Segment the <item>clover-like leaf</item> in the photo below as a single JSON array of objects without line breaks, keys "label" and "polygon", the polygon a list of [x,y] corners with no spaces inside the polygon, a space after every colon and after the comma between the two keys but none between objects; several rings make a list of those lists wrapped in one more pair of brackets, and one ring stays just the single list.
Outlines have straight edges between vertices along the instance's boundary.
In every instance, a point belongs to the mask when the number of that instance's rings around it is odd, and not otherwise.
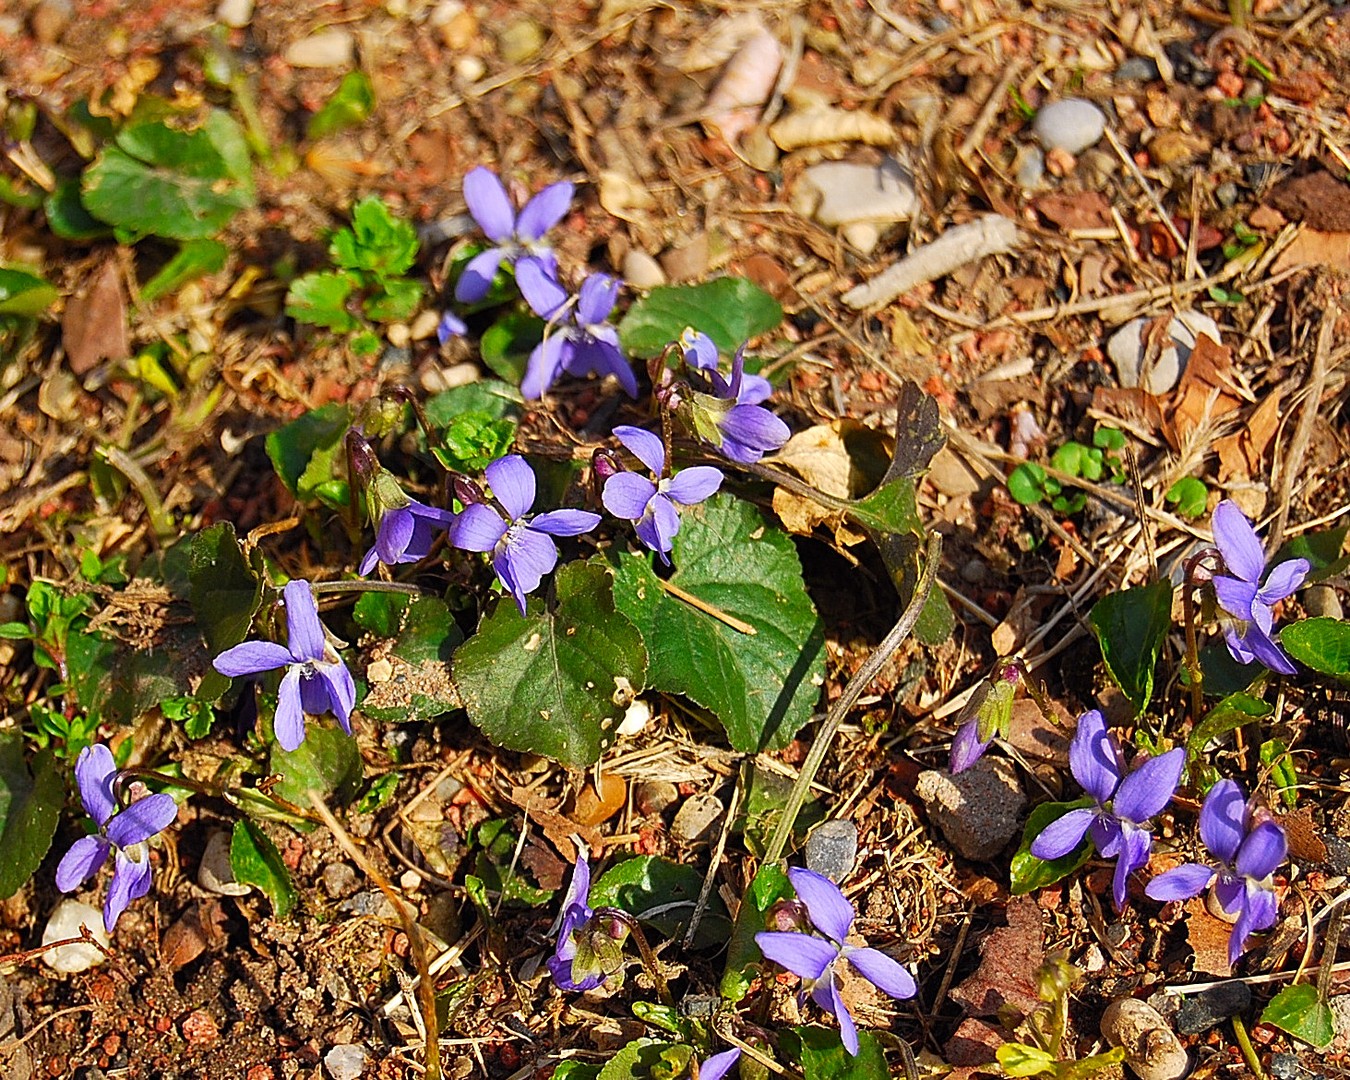
[{"label": "clover-like leaf", "polygon": [[[810,718],[818,700],[824,676],[823,626],[803,583],[801,565],[791,539],[766,521],[758,509],[731,496],[722,494],[684,512],[681,530],[674,540],[671,585],[703,605],[698,607],[663,587],[648,555],[616,555],[615,600],[622,611],[635,621],[650,649],[649,684],[654,688],[687,697],[705,709],[725,727],[732,747],[748,753],[785,746]],[[750,634],[712,612],[723,614],[754,629]]]},{"label": "clover-like leaf", "polygon": [[594,763],[612,740],[610,733],[635,695],[645,688],[648,658],[643,635],[624,613],[616,610],[609,571],[595,562],[567,564],[556,575],[557,609],[547,611],[541,598],[530,598],[527,616],[522,617],[512,602],[500,603],[483,621],[476,634],[457,649],[452,662],[454,681],[471,719],[497,746],[536,753],[576,767]]}]

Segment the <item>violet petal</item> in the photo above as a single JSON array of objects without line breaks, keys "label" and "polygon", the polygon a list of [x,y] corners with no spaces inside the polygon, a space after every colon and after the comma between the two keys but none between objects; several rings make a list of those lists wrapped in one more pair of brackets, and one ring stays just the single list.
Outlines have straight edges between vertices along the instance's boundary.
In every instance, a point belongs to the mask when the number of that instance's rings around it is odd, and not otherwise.
[{"label": "violet petal", "polygon": [[1279,865],[1284,862],[1287,852],[1287,840],[1283,829],[1273,822],[1267,821],[1258,825],[1243,842],[1237,854],[1235,868],[1239,874],[1260,881],[1270,876]]},{"label": "violet petal", "polygon": [[110,842],[121,848],[129,847],[143,842],[167,828],[177,817],[178,807],[172,796],[164,793],[155,793],[137,800],[115,815],[106,826],[106,834]]},{"label": "violet petal", "polygon": [[287,634],[287,645],[293,658],[298,661],[312,661],[322,658],[324,651],[325,636],[318,614],[317,604],[309,582],[297,579],[287,583],[283,590],[283,602],[286,612]]},{"label": "violet petal", "polygon": [[86,812],[99,826],[103,826],[116,811],[117,806],[112,787],[112,780],[118,770],[111,750],[105,744],[95,743],[80,751],[74,770],[78,789]]},{"label": "violet petal", "polygon": [[624,471],[615,474],[607,479],[602,490],[601,501],[607,511],[615,517],[635,521],[642,517],[651,498],[656,495],[657,487],[650,479],[633,472]]},{"label": "violet petal", "polygon": [[1156,876],[1148,882],[1145,892],[1148,897],[1159,902],[1178,901],[1192,898],[1202,892],[1217,875],[1212,867],[1200,864],[1189,863],[1175,867]]},{"label": "violet petal", "polygon": [[1258,590],[1255,583],[1224,575],[1216,575],[1212,581],[1219,607],[1234,617],[1249,622],[1252,618],[1252,605],[1257,595]]},{"label": "violet petal", "polygon": [[475,503],[467,506],[458,516],[449,533],[450,544],[463,550],[479,552],[492,551],[507,531],[508,525],[494,508],[485,503]]},{"label": "violet petal", "polygon": [[577,322],[584,326],[602,324],[607,320],[617,301],[619,286],[617,279],[605,274],[596,273],[589,276],[584,280],[578,291],[577,314]]},{"label": "violet petal", "polygon": [[654,475],[659,477],[663,469],[665,461],[665,450],[661,439],[654,434],[638,427],[626,425],[618,425],[613,428],[613,433],[623,446],[636,456]]},{"label": "violet petal", "polygon": [[1121,780],[1121,769],[1116,746],[1106,727],[1101,713],[1097,710],[1088,710],[1081,715],[1070,748],[1070,767],[1073,775],[1083,789],[1102,805],[1110,800]]},{"label": "violet petal", "polygon": [[558,379],[572,346],[570,340],[563,334],[555,332],[545,337],[530,353],[520,388],[523,398],[532,401],[540,399]]},{"label": "violet petal", "polygon": [[1199,829],[1201,837],[1208,850],[1226,866],[1232,866],[1245,834],[1244,821],[1246,812],[1245,797],[1241,787],[1233,780],[1223,779],[1213,785],[1206,797],[1199,816]]},{"label": "violet petal", "polygon": [[544,266],[538,260],[522,259],[517,264],[515,270],[516,283],[522,295],[534,313],[545,320],[552,321],[567,303],[568,293],[552,276],[545,272]]},{"label": "violet petal", "polygon": [[755,934],[755,941],[766,958],[805,979],[817,981],[837,958],[839,954],[837,947],[822,939],[806,933],[774,931],[765,931]]},{"label": "violet petal", "polygon": [[77,840],[61,859],[55,874],[55,883],[60,892],[70,892],[94,875],[103,865],[112,849],[111,844],[102,835],[87,835]]},{"label": "violet petal", "polygon": [[893,958],[873,948],[846,947],[840,955],[874,985],[892,998],[905,999],[913,997],[917,991],[916,983],[908,971]]},{"label": "violet petal", "polygon": [[1225,499],[1216,506],[1211,521],[1215,542],[1229,571],[1238,577],[1253,583],[1259,579],[1264,568],[1265,556],[1261,543],[1249,521],[1233,501]]},{"label": "violet petal", "polygon": [[290,650],[277,643],[262,641],[246,641],[223,652],[213,660],[213,666],[221,674],[232,677],[256,674],[289,665],[294,661]]},{"label": "violet petal", "polygon": [[528,241],[537,241],[561,220],[570,207],[574,194],[574,185],[567,181],[561,181],[547,186],[532,197],[526,204],[515,221],[515,233],[518,238]]},{"label": "violet petal", "polygon": [[1049,860],[1060,858],[1076,848],[1083,838],[1097,813],[1093,808],[1079,808],[1069,812],[1049,824],[1032,842],[1029,849],[1031,854],[1040,859]]},{"label": "violet petal", "polygon": [[554,536],[563,537],[577,536],[593,530],[601,522],[601,515],[592,512],[569,508],[564,508],[536,515],[531,521],[528,528]]},{"label": "violet petal", "polygon": [[293,751],[304,742],[305,719],[301,699],[300,683],[302,678],[300,665],[292,665],[286,673],[279,686],[278,699],[273,721],[274,732],[279,745],[287,752]]},{"label": "violet petal", "polygon": [[507,253],[501,248],[494,247],[485,250],[476,255],[465,265],[455,286],[454,297],[456,301],[466,304],[474,304],[483,300],[491,289],[492,283]]},{"label": "violet petal", "polygon": [[837,943],[843,943],[856,916],[854,909],[835,882],[823,875],[805,868],[793,867],[788,870],[788,877],[799,899],[806,907],[809,918],[815,927]]},{"label": "violet petal", "polygon": [[1143,763],[1121,782],[1112,804],[1113,810],[1118,817],[1136,823],[1143,823],[1161,811],[1171,799],[1180,781],[1185,765],[1186,750],[1179,747]]},{"label": "violet petal", "polygon": [[665,492],[669,497],[677,502],[687,506],[702,502],[718,491],[724,479],[722,472],[714,466],[693,466],[680,471],[666,483]]},{"label": "violet petal", "polygon": [[485,474],[492,492],[513,520],[521,517],[529,511],[536,496],[536,481],[534,473],[524,458],[512,453],[499,459],[486,466]]},{"label": "violet petal", "polygon": [[478,166],[468,172],[463,179],[463,195],[471,216],[489,239],[495,242],[501,242],[511,237],[516,230],[516,217],[509,197],[502,182],[496,174],[484,166]]},{"label": "violet petal", "polygon": [[131,901],[148,893],[151,871],[148,861],[139,862],[119,851],[115,857],[115,867],[104,906],[104,926],[111,935],[118,920]]}]

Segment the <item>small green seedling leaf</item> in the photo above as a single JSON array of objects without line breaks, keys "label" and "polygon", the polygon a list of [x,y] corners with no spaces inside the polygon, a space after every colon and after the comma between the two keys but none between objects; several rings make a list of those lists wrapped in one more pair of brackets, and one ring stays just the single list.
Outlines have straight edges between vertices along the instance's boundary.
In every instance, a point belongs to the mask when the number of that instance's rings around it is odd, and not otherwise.
[{"label": "small green seedling leaf", "polygon": [[46,196],[43,205],[49,227],[55,235],[68,240],[85,241],[103,238],[112,234],[109,225],[90,214],[81,198],[79,177],[71,177],[59,181],[56,188]]},{"label": "small green seedling leaf", "polygon": [[1047,475],[1043,467],[1033,462],[1023,462],[1014,468],[1008,477],[1006,483],[1010,496],[1021,505],[1036,505],[1047,497],[1046,485]]},{"label": "small green seedling leaf", "polygon": [[1073,810],[1093,806],[1094,802],[1090,796],[1071,802],[1042,804],[1032,811],[1025,827],[1020,845],[1012,859],[1010,871],[1010,891],[1015,895],[1023,895],[1052,884],[1078,869],[1087,861],[1093,850],[1090,838],[1086,836],[1070,853],[1053,860],[1043,860],[1031,854],[1030,849],[1032,843],[1048,825]]},{"label": "small green seedling leaf", "polygon": [[42,315],[59,296],[59,291],[42,277],[24,270],[0,267],[0,316],[17,316],[27,318],[36,318]]},{"label": "small green seedling leaf", "polygon": [[557,608],[549,612],[540,598],[530,598],[527,616],[521,617],[512,599],[506,596],[453,656],[453,676],[470,718],[496,746],[540,754],[576,767],[594,763],[612,740],[611,729],[619,722],[634,695],[645,689],[648,659],[643,636],[626,615],[616,610],[609,572],[599,563],[573,563],[564,566],[556,575]]},{"label": "small green seedling leaf", "polygon": [[1322,1050],[1330,1044],[1335,1034],[1333,1015],[1327,1003],[1321,999],[1316,986],[1308,984],[1295,984],[1282,989],[1267,1005],[1261,1015],[1262,1022],[1272,1024],[1293,1036]]},{"label": "small green seedling leaf", "polygon": [[308,412],[266,436],[266,450],[278,475],[289,490],[300,499],[313,497],[313,481],[332,478],[333,465],[342,455],[342,440],[352,420],[352,409],[344,404],[332,403]]},{"label": "small green seedling leaf", "polygon": [[1136,715],[1142,713],[1149,703],[1153,690],[1155,670],[1171,621],[1172,584],[1164,579],[1150,585],[1126,589],[1106,595],[1092,607],[1089,620],[1098,638],[1108,672],[1133,706]]},{"label": "small green seedling leaf", "polygon": [[276,917],[285,919],[294,907],[298,894],[277,848],[257,823],[245,818],[236,822],[232,835],[230,851],[231,868],[237,882],[258,887],[269,899]]},{"label": "small green seedling leaf", "polygon": [[[1070,441],[1059,447],[1051,457],[1051,466],[1057,470],[1076,477],[1084,477],[1091,479],[1086,470],[1093,464],[1089,448],[1077,442]],[[1098,457],[1096,464],[1097,475],[1100,476],[1100,458]]]},{"label": "small green seedling leaf", "polygon": [[527,312],[509,312],[501,317],[484,332],[480,340],[480,354],[484,364],[502,380],[517,385],[522,381],[530,354],[543,339],[546,325],[543,320]]},{"label": "small green seedling leaf", "polygon": [[416,229],[410,222],[395,216],[384,201],[377,196],[366,196],[353,207],[351,228],[338,229],[328,246],[330,255],[339,267],[368,274],[378,279],[401,276],[413,267],[419,247]]},{"label": "small green seedling leaf", "polygon": [[668,1080],[686,1075],[693,1052],[691,1048],[685,1045],[649,1039],[644,1037],[630,1042],[611,1057],[598,1073],[598,1080]]},{"label": "small green seedling leaf", "polygon": [[1197,477],[1183,477],[1171,486],[1165,495],[1165,501],[1173,506],[1178,514],[1188,519],[1198,518],[1205,513],[1207,507],[1208,487]]},{"label": "small green seedling leaf", "polygon": [[24,738],[17,730],[0,732],[0,850],[5,853],[0,862],[0,899],[11,897],[32,878],[50,848],[64,799],[64,786],[54,752],[42,749],[34,756],[31,768],[25,760]]},{"label": "small green seedling leaf", "polygon": [[311,118],[307,126],[307,137],[311,140],[321,139],[329,135],[360,125],[369,117],[375,106],[375,97],[373,85],[368,75],[361,71],[352,71],[345,75],[334,93]]},{"label": "small green seedling leaf", "polygon": [[1126,437],[1120,429],[1108,426],[1099,426],[1094,430],[1093,441],[1094,447],[1107,451],[1116,452],[1123,450],[1126,445]]},{"label": "small green seedling leaf", "polygon": [[[805,587],[795,546],[786,534],[769,524],[755,506],[721,493],[699,506],[686,509],[671,557],[676,570],[668,580],[678,589],[693,596],[700,607],[669,592],[654,572],[651,555],[617,554],[614,594],[618,608],[634,620],[650,648],[649,684],[655,689],[684,695],[711,713],[725,728],[733,748],[748,753],[785,746],[810,718],[818,700],[824,673],[823,627]],[[726,618],[754,629],[749,634]]]},{"label": "small green seedling leaf", "polygon": [[1291,657],[1315,671],[1350,683],[1350,621],[1320,617],[1303,621],[1285,627],[1279,637],[1280,643]]},{"label": "small green seedling leaf", "polygon": [[170,294],[186,283],[208,274],[217,272],[224,267],[228,254],[228,248],[221,242],[211,239],[199,239],[184,242],[177,253],[141,288],[141,300],[151,302],[162,296]]},{"label": "small green seedling leaf", "polygon": [[1026,1077],[1055,1072],[1057,1057],[1038,1047],[1019,1043],[1005,1043],[996,1049],[996,1058],[1006,1075],[1013,1077]]},{"label": "small green seedling leaf", "polygon": [[641,358],[655,357],[668,345],[677,341],[685,328],[693,327],[708,335],[723,354],[732,354],[745,341],[772,330],[782,322],[782,308],[771,296],[746,278],[724,277],[696,285],[658,286],[634,303],[619,325],[620,338],[626,352]]},{"label": "small green seedling leaf", "polygon": [[[691,865],[677,863],[655,856],[640,856],[622,861],[610,868],[592,884],[590,907],[615,906],[652,926],[665,936],[673,937],[681,933],[693,913],[702,885],[702,875]],[[695,941],[700,947],[725,942],[730,931],[729,918],[720,900],[714,896],[701,921]]]},{"label": "small green seedling leaf", "polygon": [[360,327],[362,322],[347,306],[349,300],[358,288],[359,280],[354,274],[344,271],[322,271],[305,274],[292,283],[286,295],[285,313],[298,321],[327,328],[339,333],[348,333]]},{"label": "small green seedling leaf", "polygon": [[754,936],[767,928],[766,915],[773,903],[794,897],[794,891],[783,869],[775,864],[763,864],[757,872],[740,904],[728,946],[726,965],[720,986],[721,997],[734,1005],[748,994],[763,962],[762,955]]},{"label": "small green seedling leaf", "polygon": [[1297,806],[1298,777],[1293,758],[1286,743],[1280,739],[1268,739],[1261,744],[1259,754],[1262,764],[1268,767],[1271,780],[1276,787],[1286,807],[1291,810]]},{"label": "small green seedling leaf", "polygon": [[800,1067],[804,1080],[885,1080],[891,1075],[879,1040],[870,1031],[858,1030],[859,1053],[851,1056],[844,1046],[836,1029],[813,1025],[790,1028],[780,1033],[780,1046],[785,1056]]}]

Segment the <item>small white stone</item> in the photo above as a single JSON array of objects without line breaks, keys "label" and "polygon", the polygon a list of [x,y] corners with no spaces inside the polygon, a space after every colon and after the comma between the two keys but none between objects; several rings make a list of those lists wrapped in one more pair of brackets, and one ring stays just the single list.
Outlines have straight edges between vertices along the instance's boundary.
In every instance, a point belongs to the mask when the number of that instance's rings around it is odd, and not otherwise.
[{"label": "small white stone", "polygon": [[[911,173],[895,159],[888,157],[875,165],[841,162],[825,162],[812,166],[803,172],[794,189],[791,204],[798,213],[811,217],[826,227],[845,227],[859,225],[884,226],[910,219],[918,208],[918,198]],[[856,245],[866,237],[863,232],[855,230],[849,240]]]},{"label": "small white stone", "polygon": [[1116,367],[1120,386],[1127,388],[1142,387],[1152,395],[1166,394],[1176,386],[1187,364],[1198,337],[1204,336],[1221,345],[1220,331],[1213,319],[1191,310],[1178,314],[1169,321],[1167,328],[1168,343],[1163,345],[1156,360],[1147,372],[1141,372],[1144,354],[1143,333],[1147,320],[1140,318],[1127,323],[1112,336],[1107,345],[1107,352]]},{"label": "small white stone", "polygon": [[453,19],[465,10],[465,4],[460,0],[441,0],[432,11],[428,18],[428,22],[431,27],[439,27],[449,23]]},{"label": "small white stone", "polygon": [[464,55],[457,60],[455,68],[457,76],[465,83],[473,83],[481,79],[486,72],[486,62],[481,58],[474,55]]},{"label": "small white stone", "polygon": [[386,330],[386,337],[390,344],[397,348],[405,348],[411,340],[411,331],[407,324],[401,323],[391,323]]},{"label": "small white stone", "polygon": [[637,699],[632,702],[627,709],[623,719],[616,729],[616,734],[625,737],[630,737],[643,731],[651,721],[652,713],[650,704],[643,699]]},{"label": "small white stone", "polygon": [[440,319],[440,313],[432,309],[427,309],[418,313],[410,326],[410,335],[412,340],[419,341],[432,337],[436,332]]},{"label": "small white stone", "polygon": [[1187,1052],[1159,1012],[1146,1002],[1137,999],[1125,998],[1111,1003],[1104,1012],[1100,1024],[1102,1035],[1111,1046],[1124,1047],[1126,1064],[1142,1080],[1179,1080],[1188,1073],[1190,1064]]},{"label": "small white stone", "polygon": [[[54,942],[81,936],[81,926],[87,926],[94,940],[106,947],[110,945],[111,940],[104,926],[102,911],[90,905],[73,899],[65,899],[60,902],[53,911],[43,932],[42,941],[44,945]],[[42,961],[57,972],[71,974],[80,973],[104,962],[108,958],[91,944],[79,943],[66,945],[42,953]]]},{"label": "small white stone", "polygon": [[362,1074],[368,1054],[364,1048],[355,1044],[339,1044],[330,1048],[323,1058],[324,1069],[332,1080],[357,1080]]},{"label": "small white stone", "polygon": [[624,257],[622,270],[625,282],[630,286],[637,289],[650,289],[667,283],[667,277],[660,265],[650,254],[637,249],[630,249]]},{"label": "small white stone", "polygon": [[226,26],[233,28],[242,28],[247,26],[251,21],[254,12],[255,0],[221,0],[216,9],[216,19]]},{"label": "small white stone", "polygon": [[1091,146],[1100,139],[1105,129],[1106,115],[1094,104],[1083,99],[1069,98],[1049,104],[1038,111],[1033,126],[1034,134],[1046,149],[1059,149],[1075,155]]},{"label": "small white stone", "polygon": [[245,895],[251,891],[251,886],[239,883],[235,878],[230,857],[231,838],[229,834],[221,830],[215,830],[209,837],[202,856],[198,872],[198,883],[203,889],[218,895]]},{"label": "small white stone", "polygon": [[332,28],[293,42],[288,46],[283,55],[286,62],[294,67],[309,68],[330,68],[350,66],[354,58],[355,40],[351,32],[342,28]]}]

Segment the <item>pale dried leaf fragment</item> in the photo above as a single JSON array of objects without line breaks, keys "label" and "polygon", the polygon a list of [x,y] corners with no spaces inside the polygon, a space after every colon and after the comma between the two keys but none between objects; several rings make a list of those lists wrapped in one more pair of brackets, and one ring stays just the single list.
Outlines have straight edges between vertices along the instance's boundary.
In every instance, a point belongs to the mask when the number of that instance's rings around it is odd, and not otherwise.
[{"label": "pale dried leaf fragment", "polygon": [[769,135],[780,150],[790,151],[806,147],[845,142],[860,142],[870,146],[889,147],[897,141],[895,128],[885,119],[867,112],[824,106],[793,112],[769,126]]},{"label": "pale dried leaf fragment", "polygon": [[101,361],[123,361],[131,356],[127,327],[127,305],[118,262],[111,258],[103,262],[82,294],[68,301],[62,319],[62,337],[70,370],[82,377]]},{"label": "pale dried leaf fragment", "polygon": [[783,60],[783,49],[775,36],[766,29],[761,29],[746,41],[733,56],[705,103],[703,125],[709,135],[719,136],[733,146],[742,135],[756,124],[761,110],[771,95]]},{"label": "pale dried leaf fragment", "polygon": [[871,280],[848,291],[841,297],[844,303],[855,310],[888,303],[916,286],[935,280],[983,257],[1010,252],[1019,240],[1017,224],[1009,218],[991,214],[950,229],[931,243],[917,250]]}]

